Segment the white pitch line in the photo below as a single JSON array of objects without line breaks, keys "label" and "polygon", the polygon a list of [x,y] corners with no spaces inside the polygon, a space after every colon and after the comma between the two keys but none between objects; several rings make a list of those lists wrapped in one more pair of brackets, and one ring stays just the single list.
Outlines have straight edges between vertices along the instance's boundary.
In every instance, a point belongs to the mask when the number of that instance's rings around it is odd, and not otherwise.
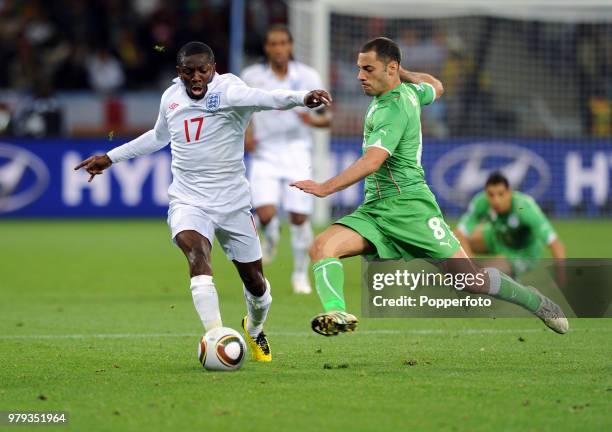
[{"label": "white pitch line", "polygon": [[[415,329],[397,330],[389,329],[356,331],[355,335],[395,334],[433,335],[437,334],[442,335],[446,334],[451,335],[459,334],[462,335],[507,334],[540,333],[549,331],[545,328],[509,329],[488,329]],[[183,337],[200,337],[201,333],[110,333],[106,334],[68,334],[46,335],[42,334],[36,335],[0,335],[0,340],[39,339],[113,339],[136,338],[159,338],[168,337],[172,338]],[[309,336],[318,336],[312,332],[289,332],[285,331],[273,332],[268,333],[273,336],[296,336],[300,337]],[[570,332],[612,332],[612,327],[608,328],[599,328],[571,329]]]}]

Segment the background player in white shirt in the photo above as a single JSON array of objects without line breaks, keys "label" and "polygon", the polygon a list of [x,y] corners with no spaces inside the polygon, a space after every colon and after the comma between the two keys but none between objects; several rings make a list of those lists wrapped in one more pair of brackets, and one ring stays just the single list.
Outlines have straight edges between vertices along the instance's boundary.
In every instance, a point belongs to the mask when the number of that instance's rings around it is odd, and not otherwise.
[{"label": "background player in white shirt", "polygon": [[[294,267],[291,280],[295,293],[311,293],[311,288],[308,276],[309,258],[307,251],[312,241],[312,230],[308,217],[312,213],[313,203],[312,197],[294,188],[290,188],[289,184],[302,178],[312,178],[311,160],[312,138],[311,127],[325,128],[330,125],[330,113],[323,108],[312,112],[298,108],[289,111],[260,112],[253,115],[252,122],[247,132],[245,146],[252,156],[249,174],[253,206],[256,210],[263,234],[263,263],[270,262],[274,257],[279,236],[279,220],[276,214],[280,204],[289,216]],[[243,71],[242,78],[248,86],[266,89],[303,90],[322,87],[320,76],[314,69],[292,59],[292,37],[287,27],[282,25],[275,25],[268,29],[264,49],[268,62],[251,66]]]},{"label": "background player in white shirt", "polygon": [[245,177],[244,152],[244,132],[252,112],[265,109],[288,109],[297,106],[316,107],[330,102],[330,95],[324,91],[291,91],[283,90],[267,91],[248,87],[237,77],[231,74],[218,75],[215,71],[214,54],[208,46],[200,42],[190,42],[182,47],[177,54],[177,70],[179,77],[162,95],[158,119],[154,128],[137,138],[102,155],[93,156],[80,163],[75,169],[85,168],[91,176],[90,181],[114,163],[154,152],[171,143],[173,181],[169,188],[170,207],[168,213],[168,221],[174,242],[182,249],[189,263],[193,301],[206,331],[212,328],[222,326],[217,293],[212,279],[211,248],[216,235],[228,258],[233,261],[243,282],[248,314],[243,320],[243,326],[255,361],[271,361],[271,353],[263,328],[271,301],[270,286],[263,274],[259,241],[251,214],[249,185]]}]

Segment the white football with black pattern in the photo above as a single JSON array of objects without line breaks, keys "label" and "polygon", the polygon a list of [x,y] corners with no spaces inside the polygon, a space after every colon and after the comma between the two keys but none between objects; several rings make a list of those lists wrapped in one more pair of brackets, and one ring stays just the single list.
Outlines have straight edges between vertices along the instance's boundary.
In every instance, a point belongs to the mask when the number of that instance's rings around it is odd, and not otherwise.
[{"label": "white football with black pattern", "polygon": [[198,345],[198,357],[199,361],[205,369],[213,371],[234,371],[240,369],[244,360],[246,353],[246,345],[241,335],[235,330],[225,327],[219,327],[210,330],[202,337]]}]

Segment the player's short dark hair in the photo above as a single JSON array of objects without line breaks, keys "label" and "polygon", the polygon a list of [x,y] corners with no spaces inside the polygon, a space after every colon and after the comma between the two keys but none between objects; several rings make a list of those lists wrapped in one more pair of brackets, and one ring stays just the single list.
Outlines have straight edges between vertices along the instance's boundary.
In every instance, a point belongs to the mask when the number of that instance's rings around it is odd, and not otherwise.
[{"label": "player's short dark hair", "polygon": [[491,173],[487,179],[485,184],[485,188],[491,185],[504,184],[505,188],[509,188],[509,182],[506,176],[500,171],[495,171]]},{"label": "player's short dark hair", "polygon": [[179,50],[176,57],[177,65],[181,65],[184,61],[185,57],[197,54],[203,54],[207,55],[211,63],[214,63],[215,60],[213,51],[209,46],[202,42],[196,41],[192,41],[183,45]]},{"label": "player's short dark hair", "polygon": [[290,30],[287,25],[281,24],[274,24],[267,28],[265,40],[267,42],[269,35],[274,32],[284,32],[287,36],[290,42],[293,43],[293,38],[292,34]]},{"label": "player's short dark hair", "polygon": [[360,49],[360,53],[365,53],[373,51],[376,52],[378,59],[387,64],[391,61],[396,61],[399,65],[401,62],[401,52],[399,46],[391,39],[384,37],[378,37],[365,43]]}]

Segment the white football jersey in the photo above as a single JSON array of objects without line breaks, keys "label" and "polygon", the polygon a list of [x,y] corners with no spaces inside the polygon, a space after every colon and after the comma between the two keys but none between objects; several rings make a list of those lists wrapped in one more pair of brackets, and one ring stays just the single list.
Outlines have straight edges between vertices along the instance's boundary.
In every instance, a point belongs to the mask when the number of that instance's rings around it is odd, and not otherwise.
[{"label": "white football jersey", "polygon": [[[310,127],[301,120],[297,114],[300,109],[281,112],[261,112],[253,115],[254,136],[257,142],[255,157],[264,157],[263,153],[274,154],[284,151],[289,147],[293,148],[310,149],[312,145],[312,135]],[[288,72],[284,79],[279,79],[274,73],[268,64],[256,64],[249,67],[244,70],[241,77],[248,86],[269,90],[275,89],[296,90],[302,90],[323,89],[319,74],[313,68],[296,61],[289,61]]]},{"label": "white football jersey", "polygon": [[253,112],[261,110],[286,109],[304,105],[305,91],[288,91],[282,90],[266,91],[249,87],[233,74],[215,74],[208,87],[205,97],[199,100],[191,99],[186,92],[185,86],[178,77],[164,93],[161,99],[159,114],[154,129],[138,138],[112,150],[107,154],[114,163],[158,150],[170,141],[171,147],[173,180],[168,191],[171,204],[179,202],[221,212],[227,212],[250,206],[250,196],[248,183],[245,177],[244,152],[244,131]]}]

